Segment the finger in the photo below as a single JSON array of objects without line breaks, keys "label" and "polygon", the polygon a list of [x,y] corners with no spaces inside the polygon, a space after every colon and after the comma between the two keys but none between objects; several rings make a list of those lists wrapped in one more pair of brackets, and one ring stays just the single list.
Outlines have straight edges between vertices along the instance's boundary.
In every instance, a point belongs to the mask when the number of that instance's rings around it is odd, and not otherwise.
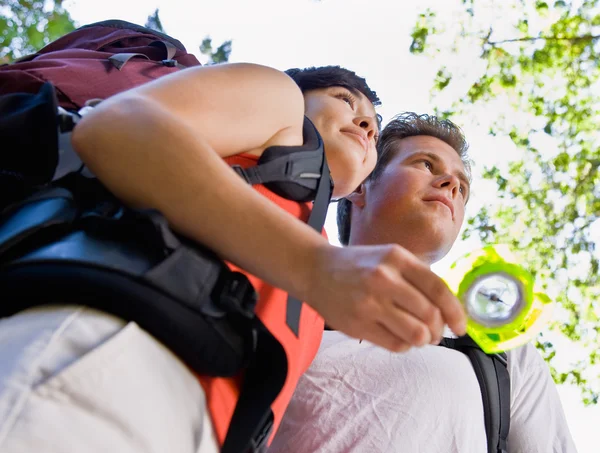
[{"label": "finger", "polygon": [[425,297],[440,309],[443,320],[447,323],[454,333],[458,335],[464,335],[466,332],[466,315],[463,306],[450,290],[444,282],[421,262],[411,262],[410,265],[403,264],[402,268],[403,270],[402,274],[408,283],[412,284],[414,288],[421,292]]},{"label": "finger", "polygon": [[404,352],[410,349],[411,345],[398,337],[388,330],[385,326],[378,323],[373,323],[370,328],[366,328],[363,335],[360,337],[365,340],[382,347],[392,352]]},{"label": "finger", "polygon": [[395,307],[412,315],[427,325],[431,334],[431,341],[434,342],[442,338],[444,323],[440,309],[432,303],[419,291],[406,281],[398,283],[393,302]]},{"label": "finger", "polygon": [[428,325],[418,319],[413,315],[400,308],[396,307],[390,300],[390,307],[382,311],[382,316],[376,321],[383,326],[394,335],[413,346],[422,346],[431,342],[435,337],[430,330]]},{"label": "finger", "polygon": [[[427,342],[435,342],[442,337],[444,321],[439,307],[431,302],[425,295],[399,275],[398,269],[391,266],[384,266],[378,270],[378,276],[376,285],[379,302],[376,318],[387,325],[390,330],[412,344],[417,344],[421,339],[418,335],[418,322],[407,324],[405,317],[396,318],[402,313],[407,313],[426,325],[430,332],[430,338]],[[410,329],[403,333],[394,326],[395,320],[405,329]],[[411,335],[407,337],[402,335]]]}]

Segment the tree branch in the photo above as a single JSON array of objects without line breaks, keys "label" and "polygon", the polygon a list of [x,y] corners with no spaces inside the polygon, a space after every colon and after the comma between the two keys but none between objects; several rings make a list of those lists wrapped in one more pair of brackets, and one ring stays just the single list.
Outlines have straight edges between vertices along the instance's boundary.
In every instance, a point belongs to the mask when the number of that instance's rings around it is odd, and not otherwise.
[{"label": "tree branch", "polygon": [[498,41],[492,41],[486,40],[489,45],[495,46],[507,43],[516,42],[531,42],[539,40],[556,41],[571,41],[573,42],[587,40],[595,40],[600,38],[600,35],[586,35],[571,37],[542,36],[536,37],[527,37],[510,39]]}]

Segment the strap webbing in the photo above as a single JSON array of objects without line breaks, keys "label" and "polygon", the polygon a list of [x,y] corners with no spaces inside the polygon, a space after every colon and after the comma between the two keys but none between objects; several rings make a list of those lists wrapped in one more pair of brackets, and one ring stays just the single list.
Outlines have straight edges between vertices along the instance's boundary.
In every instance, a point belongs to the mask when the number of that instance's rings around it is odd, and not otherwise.
[{"label": "strap webbing", "polygon": [[287,359],[285,350],[279,342],[256,317],[257,333],[257,348],[244,377],[239,397],[221,453],[261,453],[266,451],[268,439],[271,433],[273,422],[273,414],[270,407],[284,385],[287,374]]},{"label": "strap webbing", "polygon": [[510,425],[510,378],[507,363],[507,357],[506,353],[496,354],[486,354],[468,335],[454,339],[445,337],[439,345],[457,350],[467,355],[471,362],[480,386],[484,409],[484,417],[488,449],[488,453],[507,453],[507,441]]},{"label": "strap webbing", "polygon": [[166,41],[157,40],[149,44],[150,46],[163,48],[165,50],[166,58],[162,60],[163,64],[170,67],[176,67],[180,69],[185,69],[186,67],[178,62],[174,58],[178,49],[175,45],[170,42]]},{"label": "strap webbing", "polygon": [[[321,176],[317,189],[317,192],[311,213],[307,223],[320,234],[322,230],[325,220],[329,203],[331,199],[332,188],[329,170],[325,156],[324,155]],[[303,302],[292,296],[288,295],[286,306],[286,323],[296,337],[299,337],[299,332],[300,316]]]},{"label": "strap webbing", "polygon": [[111,56],[107,59],[113,64],[113,66],[119,70],[121,70],[126,63],[131,59],[135,57],[141,57],[150,60],[150,59],[147,55],[139,53],[119,53]]}]

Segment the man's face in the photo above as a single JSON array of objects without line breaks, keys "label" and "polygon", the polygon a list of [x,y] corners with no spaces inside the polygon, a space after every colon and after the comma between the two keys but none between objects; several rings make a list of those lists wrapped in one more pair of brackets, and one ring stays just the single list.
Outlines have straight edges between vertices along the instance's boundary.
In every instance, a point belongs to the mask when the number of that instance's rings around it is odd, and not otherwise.
[{"label": "man's face", "polygon": [[469,185],[463,162],[457,152],[449,144],[430,136],[414,136],[396,141],[397,150],[394,156],[376,181],[370,181],[363,185],[360,192],[350,197],[353,205],[350,243],[355,245],[397,243],[430,264],[442,258],[450,249],[456,239],[464,219],[465,205],[469,195]]}]

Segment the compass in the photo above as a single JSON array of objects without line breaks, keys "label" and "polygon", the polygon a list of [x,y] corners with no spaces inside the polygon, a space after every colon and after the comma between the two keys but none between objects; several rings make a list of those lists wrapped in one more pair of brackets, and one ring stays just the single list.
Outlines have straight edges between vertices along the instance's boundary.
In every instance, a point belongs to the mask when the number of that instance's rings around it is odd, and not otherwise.
[{"label": "compass", "polygon": [[548,296],[536,290],[534,277],[521,263],[520,258],[505,245],[492,245],[466,255],[453,264],[445,279],[447,283],[464,305],[467,315],[467,334],[487,353],[499,353],[520,346],[534,338],[550,319],[553,305]]}]

